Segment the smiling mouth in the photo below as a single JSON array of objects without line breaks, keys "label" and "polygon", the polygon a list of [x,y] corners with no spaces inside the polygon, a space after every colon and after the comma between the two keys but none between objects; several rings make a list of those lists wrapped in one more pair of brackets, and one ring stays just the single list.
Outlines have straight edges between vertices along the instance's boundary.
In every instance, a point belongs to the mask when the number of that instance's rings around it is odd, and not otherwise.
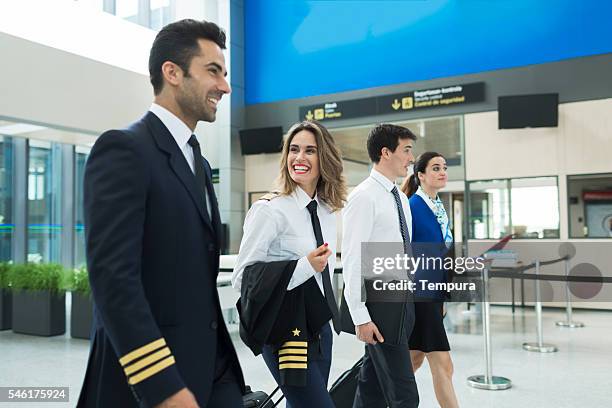
[{"label": "smiling mouth", "polygon": [[309,171],[309,167],[305,165],[293,165],[293,170],[295,174],[304,174]]},{"label": "smiling mouth", "polygon": [[220,100],[220,98],[211,97],[207,97],[207,101],[215,108],[217,108],[217,106]]}]

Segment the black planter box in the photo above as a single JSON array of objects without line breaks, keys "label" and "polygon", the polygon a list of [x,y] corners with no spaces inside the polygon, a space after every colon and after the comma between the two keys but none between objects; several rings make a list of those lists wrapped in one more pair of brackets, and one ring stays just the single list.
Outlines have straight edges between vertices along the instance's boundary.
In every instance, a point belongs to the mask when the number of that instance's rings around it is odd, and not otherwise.
[{"label": "black planter box", "polygon": [[11,329],[12,325],[12,292],[8,290],[4,289],[0,289],[0,330],[4,330]]},{"label": "black planter box", "polygon": [[72,338],[86,339],[90,339],[90,335],[93,317],[93,303],[91,297],[80,293],[72,292],[71,315],[71,322],[70,333]]},{"label": "black planter box", "polygon": [[52,294],[48,291],[15,291],[13,294],[13,331],[17,333],[44,336],[51,336],[64,334],[66,330],[66,319],[65,294]]}]

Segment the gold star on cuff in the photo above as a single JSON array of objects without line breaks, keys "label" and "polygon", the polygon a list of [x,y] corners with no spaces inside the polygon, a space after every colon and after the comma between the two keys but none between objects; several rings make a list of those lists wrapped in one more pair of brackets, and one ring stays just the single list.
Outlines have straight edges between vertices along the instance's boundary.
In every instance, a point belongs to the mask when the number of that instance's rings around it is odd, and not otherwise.
[{"label": "gold star on cuff", "polygon": [[299,336],[301,331],[297,328],[293,329],[295,330],[292,330],[293,335],[297,337],[298,336]]}]

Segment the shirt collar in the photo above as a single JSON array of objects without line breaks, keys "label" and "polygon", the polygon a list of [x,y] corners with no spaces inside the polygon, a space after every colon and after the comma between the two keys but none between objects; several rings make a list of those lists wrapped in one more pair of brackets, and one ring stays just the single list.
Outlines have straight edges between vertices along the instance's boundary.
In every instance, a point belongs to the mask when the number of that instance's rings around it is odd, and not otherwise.
[{"label": "shirt collar", "polygon": [[421,197],[425,202],[431,210],[435,212],[435,207],[434,203],[430,197],[425,193],[423,189],[419,186],[415,194]]},{"label": "shirt collar", "polygon": [[373,168],[371,171],[370,176],[384,187],[386,191],[391,192],[394,187],[396,187],[396,184],[390,180],[385,176],[384,175]]},{"label": "shirt collar", "polygon": [[313,199],[317,201],[318,206],[321,206],[321,202],[318,198],[318,194],[316,192],[314,198],[311,198],[300,186],[296,186],[295,190],[293,194],[300,209],[304,209]]},{"label": "shirt collar", "polygon": [[180,148],[183,149],[193,133],[186,124],[170,111],[163,107],[153,102],[149,110],[159,118],[169,131]]}]

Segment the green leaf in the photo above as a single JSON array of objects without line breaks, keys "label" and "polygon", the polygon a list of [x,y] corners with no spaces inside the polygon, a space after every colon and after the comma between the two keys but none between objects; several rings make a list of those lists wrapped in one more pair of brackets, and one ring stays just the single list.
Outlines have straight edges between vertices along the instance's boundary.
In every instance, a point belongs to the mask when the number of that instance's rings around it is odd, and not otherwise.
[{"label": "green leaf", "polygon": [[64,293],[68,287],[68,274],[61,264],[42,264],[28,263],[22,264],[9,265],[8,270],[8,280],[12,290],[37,291],[46,290],[55,293]]}]

